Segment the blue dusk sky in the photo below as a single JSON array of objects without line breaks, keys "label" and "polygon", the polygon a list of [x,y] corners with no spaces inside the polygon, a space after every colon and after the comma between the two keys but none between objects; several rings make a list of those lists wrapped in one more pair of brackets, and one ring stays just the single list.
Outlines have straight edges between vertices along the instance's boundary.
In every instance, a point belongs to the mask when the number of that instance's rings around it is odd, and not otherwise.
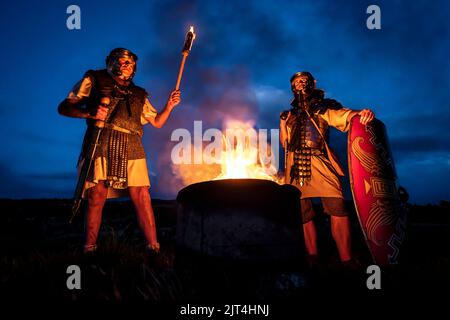
[{"label": "blue dusk sky", "polygon": [[[450,200],[450,130],[449,56],[450,52],[450,2],[444,1],[294,1],[77,1],[16,1],[2,2],[0,27],[2,46],[1,55],[3,78],[0,88],[1,145],[0,172],[0,198],[71,198],[76,181],[76,164],[85,128],[85,121],[59,116],[56,108],[87,69],[103,69],[105,57],[113,47],[126,47],[135,52],[139,58],[135,83],[145,88],[154,106],[160,111],[176,81],[184,38],[189,25],[196,26],[197,38],[187,62],[181,85],[183,102],[176,109],[163,130],[146,126],[143,140],[146,151],[154,198],[174,199],[180,184],[172,172],[170,158],[170,135],[175,128],[193,129],[193,120],[203,120],[203,129],[221,126],[221,121],[227,117],[255,121],[256,128],[267,129],[278,128],[279,113],[289,108],[291,96],[289,78],[296,71],[307,70],[316,76],[318,87],[324,89],[327,95],[354,109],[371,108],[386,126],[400,184],[410,192],[410,202],[420,204],[437,203],[441,200]],[[381,8],[381,30],[370,30],[366,27],[367,7],[375,3]],[[69,30],[66,25],[68,6],[74,4],[81,8],[81,30]],[[332,132],[332,144],[345,163],[346,133]]]}]

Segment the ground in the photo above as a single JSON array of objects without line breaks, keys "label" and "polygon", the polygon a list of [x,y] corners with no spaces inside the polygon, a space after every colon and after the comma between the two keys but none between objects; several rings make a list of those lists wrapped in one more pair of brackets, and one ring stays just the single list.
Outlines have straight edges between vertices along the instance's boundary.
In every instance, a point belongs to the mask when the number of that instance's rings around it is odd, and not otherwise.
[{"label": "ground", "polygon": [[[175,242],[176,224],[176,201],[153,201],[162,250],[159,256],[148,255],[144,249],[144,241],[136,222],[132,204],[128,201],[113,201],[106,204],[99,243],[98,255],[84,257],[81,251],[83,236],[83,220],[80,215],[72,225],[68,223],[71,200],[0,200],[1,211],[0,238],[1,267],[0,292],[4,298],[26,300],[47,299],[87,301],[99,300],[118,301],[144,301],[176,303],[187,301],[203,302],[236,299],[243,301],[291,301],[315,293],[345,292],[365,295],[372,294],[366,287],[367,274],[365,268],[372,263],[354,212],[351,213],[354,254],[362,267],[351,271],[341,269],[336,250],[330,235],[328,217],[320,214],[316,217],[320,242],[321,257],[318,269],[310,270],[301,264],[287,265],[229,261],[208,258],[177,250]],[[448,249],[450,234],[450,215],[448,203],[432,206],[411,206],[406,244],[403,249],[401,263],[395,268],[382,270],[382,294],[394,296],[405,292],[419,295],[446,289],[450,284],[450,255]],[[82,290],[68,290],[66,286],[67,275],[66,270],[69,265],[79,265],[82,272]]]}]

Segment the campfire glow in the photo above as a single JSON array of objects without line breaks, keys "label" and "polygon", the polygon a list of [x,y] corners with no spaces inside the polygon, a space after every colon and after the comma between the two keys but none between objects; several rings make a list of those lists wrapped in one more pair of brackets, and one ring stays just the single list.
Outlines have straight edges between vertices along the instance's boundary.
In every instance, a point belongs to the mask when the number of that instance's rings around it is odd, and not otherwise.
[{"label": "campfire glow", "polygon": [[[277,170],[271,164],[268,168],[264,165],[267,161],[259,151],[257,138],[250,132],[254,132],[252,122],[244,122],[233,120],[226,123],[226,133],[231,132],[231,138],[227,133],[224,137],[224,150],[222,150],[220,163],[221,167],[221,174],[213,180],[224,179],[244,179],[249,178],[276,181],[276,176]],[[266,149],[270,159],[270,144]],[[233,136],[237,137],[235,140]]]},{"label": "campfire glow", "polygon": [[220,141],[210,142],[218,146],[212,153],[209,146],[202,145],[202,150],[197,146],[191,145],[190,150],[192,154],[202,154],[203,162],[198,164],[185,164],[173,165],[174,173],[180,177],[184,185],[205,181],[224,179],[261,179],[274,181],[278,183],[282,183],[281,179],[277,176],[278,170],[277,166],[271,161],[272,153],[271,147],[267,140],[267,134],[258,133],[253,127],[253,122],[246,122],[235,120],[231,120],[225,122],[221,135]]}]

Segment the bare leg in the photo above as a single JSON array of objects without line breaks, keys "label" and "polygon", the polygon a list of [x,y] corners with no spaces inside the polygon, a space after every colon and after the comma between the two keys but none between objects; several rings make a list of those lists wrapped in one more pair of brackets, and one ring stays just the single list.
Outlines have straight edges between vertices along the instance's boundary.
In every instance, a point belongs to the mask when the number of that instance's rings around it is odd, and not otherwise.
[{"label": "bare leg", "polygon": [[102,180],[95,186],[87,190],[88,202],[88,207],[86,217],[86,235],[84,251],[86,253],[95,250],[102,217],[102,212],[107,196],[107,188]]},{"label": "bare leg", "polygon": [[156,226],[155,222],[154,213],[152,208],[150,194],[147,187],[129,187],[129,191],[131,199],[135,207],[137,214],[138,221],[141,229],[142,230],[150,248],[155,250],[159,250],[159,244],[157,240]]},{"label": "bare leg", "polygon": [[337,246],[341,261],[348,261],[352,259],[351,252],[351,239],[349,217],[331,216],[331,228],[332,234]]},{"label": "bare leg", "polygon": [[312,255],[316,255],[318,254],[317,243],[317,234],[315,225],[313,220],[303,224],[303,228],[305,241],[305,244],[307,252],[310,256]]}]

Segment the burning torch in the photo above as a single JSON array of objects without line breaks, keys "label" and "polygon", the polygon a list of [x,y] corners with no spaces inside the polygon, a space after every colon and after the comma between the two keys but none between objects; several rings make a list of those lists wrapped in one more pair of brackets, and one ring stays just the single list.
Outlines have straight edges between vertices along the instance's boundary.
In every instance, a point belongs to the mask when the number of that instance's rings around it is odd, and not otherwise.
[{"label": "burning torch", "polygon": [[196,36],[194,32],[194,27],[190,25],[190,28],[186,35],[186,37],[184,45],[182,52],[182,59],[180,67],[177,81],[176,85],[175,90],[179,89],[181,79],[184,68],[184,66],[186,59],[189,54],[194,40]]}]

